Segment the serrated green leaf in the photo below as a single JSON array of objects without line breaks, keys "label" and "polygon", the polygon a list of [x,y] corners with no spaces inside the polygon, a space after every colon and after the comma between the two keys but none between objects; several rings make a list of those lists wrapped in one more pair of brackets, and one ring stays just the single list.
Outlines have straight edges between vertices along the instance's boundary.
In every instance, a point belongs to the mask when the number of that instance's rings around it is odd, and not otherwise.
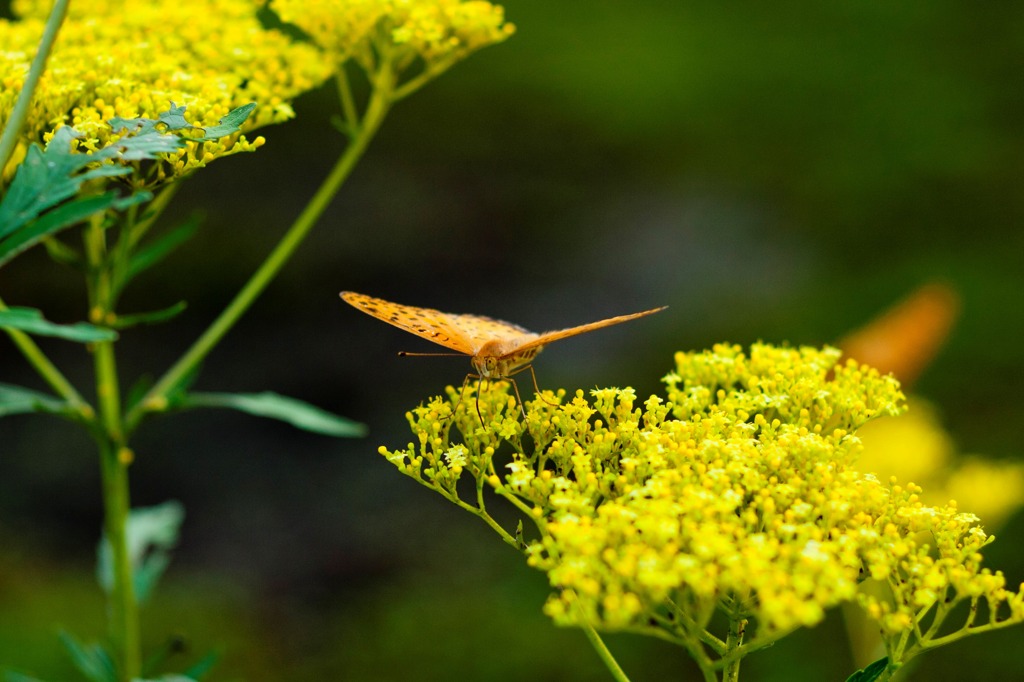
[{"label": "serrated green leaf", "polygon": [[[134,588],[137,600],[142,603],[149,597],[170,561],[170,552],[177,543],[181,524],[184,518],[184,507],[178,502],[172,500],[155,506],[132,509],[129,514],[126,531],[129,558],[132,566]],[[99,542],[97,561],[97,578],[102,588],[110,594],[114,582],[112,552],[110,545],[105,536]]]},{"label": "serrated green leaf", "polygon": [[141,117],[130,119],[119,117],[112,118],[108,122],[114,132],[126,130],[130,133],[145,135],[153,133],[162,134],[166,132],[174,132],[194,128],[184,117],[186,106],[176,106],[172,100],[171,107],[168,111],[158,113],[158,119],[152,119]]},{"label": "serrated green leaf", "polygon": [[873,682],[888,668],[889,660],[886,656],[866,666],[864,669],[857,671],[850,676],[846,682]]},{"label": "serrated green leaf", "polygon": [[199,129],[204,131],[203,137],[188,137],[182,138],[194,142],[211,141],[238,132],[241,126],[255,107],[255,103],[246,104],[233,110],[219,120],[218,125],[204,128],[188,122],[184,115],[186,107],[174,105],[172,101],[170,110],[159,114],[157,119],[140,118],[132,119],[114,118],[108,121],[115,131],[127,128],[141,136],[186,130]]},{"label": "serrated green leaf", "polygon": [[173,318],[185,310],[187,306],[185,301],[181,301],[164,309],[143,313],[139,313],[124,315],[119,315],[115,321],[111,323],[111,326],[117,329],[123,329],[142,324],[153,324],[162,322]]},{"label": "serrated green leaf", "polygon": [[57,130],[45,148],[30,145],[0,203],[0,266],[48,235],[78,223],[95,214],[111,209],[122,210],[128,206],[150,200],[151,193],[143,191],[124,197],[113,191],[102,194],[75,198],[85,183],[96,178],[121,176],[131,172],[131,167],[118,163],[96,163],[106,161],[136,161],[156,158],[160,154],[179,150],[185,143],[180,137],[155,130],[128,134],[107,146],[88,154],[73,151],[72,142],[82,134],[65,125]]},{"label": "serrated green leaf", "polygon": [[199,225],[199,218],[194,216],[183,224],[164,235],[150,244],[138,250],[132,257],[128,269],[125,282],[130,280],[143,271],[158,263],[180,245],[193,236]]},{"label": "serrated green leaf", "polygon": [[141,191],[127,197],[121,197],[114,191],[102,194],[73,200],[46,212],[42,216],[26,225],[0,242],[0,266],[47,237],[81,222],[93,215],[112,209],[121,210],[131,205],[148,201],[152,195],[147,191]]},{"label": "serrated green leaf", "polygon": [[63,630],[58,636],[69,654],[75,667],[91,682],[117,682],[117,673],[111,657],[101,645],[97,644],[84,645],[72,635]]},{"label": "serrated green leaf", "polygon": [[88,323],[60,324],[47,321],[40,310],[22,307],[12,307],[5,310],[0,310],[0,328],[15,329],[34,335],[55,337],[85,343],[116,340],[118,336],[116,332],[110,329],[98,327]]},{"label": "serrated green leaf", "polygon": [[298,428],[320,434],[338,437],[362,437],[367,433],[364,425],[333,414],[307,403],[271,392],[263,392],[254,394],[214,393],[190,393],[185,395],[179,407],[229,408],[255,415],[285,421]]},{"label": "serrated green leaf", "polygon": [[55,397],[26,388],[0,382],[0,417],[16,414],[35,413],[65,414],[71,411],[69,404]]},{"label": "serrated green leaf", "polygon": [[[45,149],[34,144],[30,145],[0,205],[0,238],[8,236],[44,211],[74,196],[84,180],[74,174],[90,163],[89,155],[72,153],[70,142],[81,135],[66,126],[57,130]],[[123,174],[131,169],[110,167],[118,174]]]},{"label": "serrated green leaf", "polygon": [[57,130],[45,149],[35,145],[30,145],[0,205],[0,238],[7,237],[48,210],[76,195],[84,183],[95,178],[118,176],[131,172],[131,168],[117,164],[95,165],[97,161],[112,160],[135,160],[155,158],[158,153],[174,151],[185,144],[180,138],[159,133],[124,137],[108,146],[89,154],[72,151],[72,141],[82,135],[72,128],[65,126]]},{"label": "serrated green leaf", "polygon": [[233,134],[239,131],[241,126],[256,107],[256,103],[249,103],[233,110],[219,120],[219,124],[215,126],[211,126],[204,128],[204,137],[199,139],[203,141],[210,141]]}]

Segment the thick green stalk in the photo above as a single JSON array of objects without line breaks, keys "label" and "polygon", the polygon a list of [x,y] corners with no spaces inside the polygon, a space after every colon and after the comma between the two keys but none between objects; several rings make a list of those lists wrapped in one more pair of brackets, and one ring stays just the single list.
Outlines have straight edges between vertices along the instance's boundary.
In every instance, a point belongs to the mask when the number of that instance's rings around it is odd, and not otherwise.
[{"label": "thick green stalk", "polygon": [[35,56],[27,76],[0,138],[0,173],[5,168],[13,152],[26,117],[34,92],[43,73],[59,29],[66,15],[68,0],[56,0],[52,8]]},{"label": "thick green stalk", "polygon": [[115,649],[119,678],[125,682],[138,678],[141,674],[141,649],[138,605],[135,594],[131,561],[128,551],[127,524],[130,508],[128,469],[130,459],[122,455],[128,451],[111,443],[100,443],[100,450],[103,484],[105,537],[111,551],[113,581],[109,597],[109,624],[110,636]]},{"label": "thick green stalk", "polygon": [[141,651],[138,606],[134,591],[133,573],[128,547],[127,526],[130,509],[128,470],[131,460],[131,452],[125,445],[120,410],[120,397],[113,342],[100,342],[95,346],[94,359],[98,405],[103,432],[98,441],[100,451],[105,517],[105,535],[111,551],[113,582],[110,594],[110,633],[116,649],[120,679],[127,682],[141,675]]},{"label": "thick green stalk", "polygon": [[[110,550],[112,581],[108,598],[109,630],[120,682],[127,682],[141,676],[141,651],[138,606],[134,591],[133,572],[128,548],[127,527],[130,510],[128,467],[131,462],[131,452],[126,446],[114,341],[101,341],[92,346],[98,416],[94,434],[99,450],[102,479],[105,538]],[[101,322],[113,308],[114,295],[111,285],[112,264],[107,250],[105,230],[102,225],[103,215],[94,216],[83,232],[84,251],[88,264],[87,285],[91,320]],[[126,216],[122,229],[130,229],[132,213]]]},{"label": "thick green stalk", "polygon": [[361,125],[351,142],[312,199],[265,261],[220,315],[175,364],[162,376],[141,401],[130,410],[125,421],[127,432],[132,432],[147,411],[159,411],[165,408],[168,394],[198,365],[240,318],[283,266],[317,221],[364,152],[383,120],[390,106],[390,83],[377,83],[368,105]]}]

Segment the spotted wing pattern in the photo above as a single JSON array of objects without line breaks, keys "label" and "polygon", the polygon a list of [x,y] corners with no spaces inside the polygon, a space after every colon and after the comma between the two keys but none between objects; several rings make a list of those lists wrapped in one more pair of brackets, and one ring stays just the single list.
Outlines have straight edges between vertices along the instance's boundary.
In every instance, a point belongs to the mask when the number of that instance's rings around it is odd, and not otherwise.
[{"label": "spotted wing pattern", "polygon": [[467,355],[475,355],[483,345],[492,340],[523,339],[527,342],[538,336],[517,325],[483,316],[445,313],[437,310],[404,305],[353,292],[342,292],[341,296],[347,303],[368,314],[392,325],[438,344]]},{"label": "spotted wing pattern", "polygon": [[504,321],[482,316],[463,314],[451,314],[452,323],[464,332],[473,344],[472,354],[477,354],[486,343],[496,340],[514,343],[526,343],[538,337],[538,335],[518,325]]},{"label": "spotted wing pattern", "polygon": [[565,329],[546,332],[525,340],[522,344],[518,345],[507,354],[511,356],[538,347],[546,345],[558,340],[636,319],[664,310],[666,306],[631,314],[613,317],[591,323]]}]

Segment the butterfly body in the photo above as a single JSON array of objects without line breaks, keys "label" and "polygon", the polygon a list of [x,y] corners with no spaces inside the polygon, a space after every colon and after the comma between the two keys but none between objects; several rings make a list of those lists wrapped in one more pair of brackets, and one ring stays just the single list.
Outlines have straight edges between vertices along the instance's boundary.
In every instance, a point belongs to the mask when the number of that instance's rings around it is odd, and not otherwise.
[{"label": "butterfly body", "polygon": [[481,377],[485,379],[498,379],[508,377],[517,370],[529,364],[543,348],[543,346],[534,346],[524,350],[516,350],[517,345],[497,340],[493,340],[486,343],[471,359],[471,363]]}]

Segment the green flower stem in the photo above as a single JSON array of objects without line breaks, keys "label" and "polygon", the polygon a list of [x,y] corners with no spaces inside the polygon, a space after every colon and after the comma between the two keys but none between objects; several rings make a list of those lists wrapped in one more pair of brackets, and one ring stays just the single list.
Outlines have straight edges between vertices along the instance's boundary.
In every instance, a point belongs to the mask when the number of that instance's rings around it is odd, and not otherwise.
[{"label": "green flower stem", "polygon": [[[729,623],[729,628],[726,643],[727,652],[734,652],[741,646],[745,632],[748,619],[730,614]],[[723,682],[738,682],[739,678],[740,664],[743,656],[734,656],[724,668],[722,678]]]},{"label": "green flower stem", "polygon": [[[141,219],[134,223],[127,232],[129,241],[128,246],[129,252],[135,247],[152,225],[161,215],[182,184],[181,182],[173,182],[159,191],[153,199],[147,204],[146,209]],[[125,263],[123,267],[127,268],[130,263]]]},{"label": "green flower stem", "polygon": [[441,488],[425,484],[429,487],[439,492],[445,497],[458,506],[478,517],[482,520],[498,534],[505,543],[518,550],[521,548],[515,538],[510,534],[487,513],[485,509],[476,507],[465,502],[454,492],[450,494]]},{"label": "green flower stem", "polygon": [[13,153],[22,127],[27,116],[29,107],[38,82],[44,71],[55,40],[60,27],[67,13],[68,0],[56,0],[48,18],[41,41],[25,81],[0,137],[0,172],[5,168]]},{"label": "green flower stem", "polygon": [[101,422],[106,440],[110,442],[112,446],[120,448],[126,444],[120,416],[120,393],[113,345],[113,341],[102,341],[96,343],[94,354],[94,362],[96,377],[96,390]]},{"label": "green flower stem", "polygon": [[456,63],[460,58],[451,57],[445,60],[434,63],[425,68],[423,72],[396,87],[392,95],[392,101],[395,102],[409,96],[422,87],[427,83],[436,78]]},{"label": "green flower stem", "polygon": [[306,207],[265,261],[220,315],[186,352],[127,414],[124,425],[129,434],[135,429],[146,412],[163,410],[166,406],[168,396],[197,366],[233,326],[283,266],[317,221],[361,157],[389,110],[389,94],[392,84],[387,78],[378,78],[361,124],[335,166]]},{"label": "green flower stem", "polygon": [[[127,525],[130,509],[128,466],[131,461],[131,452],[127,449],[122,419],[120,391],[113,341],[101,341],[92,346],[99,424],[95,434],[101,461],[105,537],[111,552],[113,580],[109,596],[109,620],[110,636],[114,645],[119,680],[127,682],[141,676],[141,651],[138,606],[134,591],[133,572],[128,548]],[[117,267],[117,257],[125,255],[115,248],[113,259],[109,258],[101,216],[97,216],[84,231],[85,252],[89,268],[87,280],[91,318],[100,323],[113,308],[115,295],[111,285],[112,270]]]},{"label": "green flower stem", "polygon": [[629,678],[619,665],[612,654],[596,631],[584,616],[581,627],[599,657],[605,664],[613,678],[619,682],[629,682]]},{"label": "green flower stem", "polygon": [[123,220],[122,225],[114,250],[115,255],[112,261],[110,275],[112,293],[106,312],[113,312],[117,302],[117,295],[120,291],[124,276],[131,261],[131,240],[130,236],[133,231],[138,215],[138,205],[129,207]]},{"label": "green flower stem", "polygon": [[110,635],[115,647],[118,663],[119,679],[126,682],[141,676],[141,653],[138,605],[135,594],[130,555],[128,551],[127,524],[130,507],[128,472],[130,458],[122,456],[128,450],[107,441],[100,441],[100,451],[105,518],[104,522],[105,536],[111,550],[113,581],[109,597],[110,615]]},{"label": "green flower stem", "polygon": [[346,125],[346,129],[350,135],[358,124],[358,114],[348,78],[343,67],[338,69],[336,77],[336,85],[338,89],[340,105]]}]

